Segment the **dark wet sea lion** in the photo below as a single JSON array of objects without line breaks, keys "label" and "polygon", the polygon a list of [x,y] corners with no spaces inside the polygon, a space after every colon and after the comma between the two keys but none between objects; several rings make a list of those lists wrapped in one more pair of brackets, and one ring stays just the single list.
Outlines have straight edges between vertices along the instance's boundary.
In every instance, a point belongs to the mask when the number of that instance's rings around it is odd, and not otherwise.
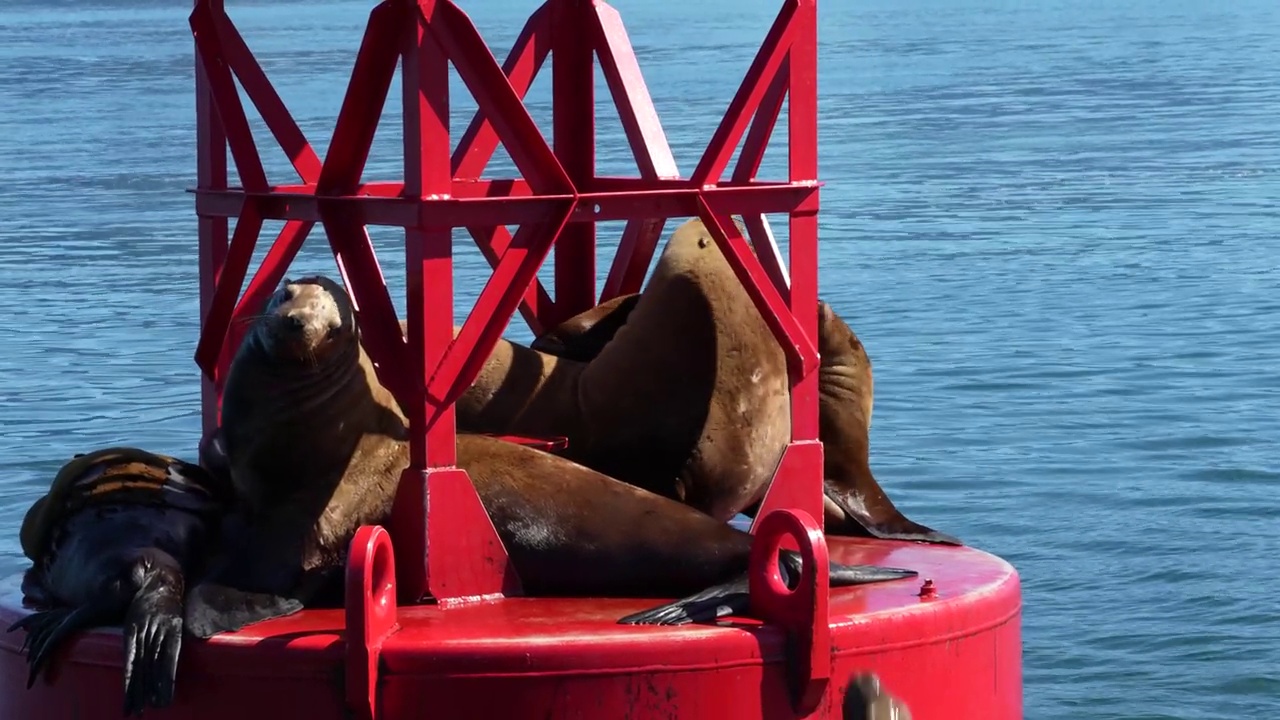
[{"label": "dark wet sea lion", "polygon": [[[285,284],[250,331],[228,378],[223,407],[223,446],[237,491],[250,500],[248,537],[259,537],[253,557],[239,556],[232,562],[250,568],[212,594],[192,593],[188,615],[189,630],[202,637],[261,619],[225,613],[230,598],[243,589],[306,599],[295,587],[305,572],[341,569],[350,541],[360,525],[380,523],[388,516],[402,470],[409,465],[405,417],[389,392],[378,383],[367,355],[362,350],[349,299],[341,286],[323,277]],[[695,598],[628,617],[629,622],[674,623],[746,610],[746,574],[752,537],[688,507],[618,481],[560,457],[490,437],[459,434],[457,466],[467,471],[509,554],[527,595],[670,597],[696,592]],[[915,576],[914,571],[832,564],[831,583],[838,586]],[[781,565],[794,578],[798,556],[787,552]]]},{"label": "dark wet sea lion", "polygon": [[[818,342],[821,359],[819,374],[819,437],[824,445],[824,501],[826,533],[838,536],[863,536],[962,545],[958,539],[907,519],[895,506],[878,483],[869,466],[869,438],[873,401],[873,377],[870,359],[858,337],[827,303],[819,300]],[[614,347],[610,352],[626,352],[633,348],[647,348],[664,343],[660,313],[653,313],[647,326],[632,326],[632,314],[647,306],[644,298],[671,292],[668,285],[651,283],[642,294],[621,296],[563,322],[535,340],[531,347],[542,352],[587,363],[604,354],[616,336],[625,341],[623,348]],[[705,278],[717,278],[715,286],[732,302],[754,306],[740,285],[736,292],[727,287],[737,282],[730,266],[699,221],[693,220],[677,230],[697,229],[699,242],[710,243],[696,261],[701,263],[700,272],[690,276],[707,285]],[[774,368],[784,358],[757,311],[746,314],[717,316],[745,324],[744,334],[770,337],[770,342],[756,347],[773,360],[767,365]],[[679,305],[685,299],[677,295],[657,303],[675,321],[685,309]],[[763,380],[786,390],[786,376],[773,373]],[[502,410],[505,401],[501,394],[494,393],[489,407]],[[725,492],[724,482],[707,484],[706,493]],[[789,434],[789,410],[778,415]],[[752,515],[756,502],[739,509]],[[623,385],[647,387],[649,383],[633,381]],[[690,395],[688,402],[702,401],[700,396]],[[640,434],[645,432],[633,425],[630,432]],[[554,426],[545,431],[555,435]],[[586,457],[584,463],[596,467]]]},{"label": "dark wet sea lion", "polygon": [[134,448],[106,448],[77,456],[60,469],[47,494],[34,503],[24,518],[20,534],[23,551],[34,563],[23,577],[23,595],[45,609],[16,622],[9,630],[25,628],[31,686],[58,648],[76,632],[98,626],[123,624],[125,715],[140,714],[145,706],[164,707],[172,701],[183,627],[184,578],[195,570],[231,494],[200,466]]},{"label": "dark wet sea lion", "polygon": [[[501,341],[478,377],[456,403],[458,428],[471,432],[568,437],[568,448],[560,454],[604,474],[680,501],[725,522],[762,498],[789,439],[789,404],[786,363],[773,337],[733,273],[721,271],[720,251],[698,220],[677,227],[665,247],[647,287],[612,338],[589,363],[577,362]],[[620,300],[614,314],[626,308]]]}]

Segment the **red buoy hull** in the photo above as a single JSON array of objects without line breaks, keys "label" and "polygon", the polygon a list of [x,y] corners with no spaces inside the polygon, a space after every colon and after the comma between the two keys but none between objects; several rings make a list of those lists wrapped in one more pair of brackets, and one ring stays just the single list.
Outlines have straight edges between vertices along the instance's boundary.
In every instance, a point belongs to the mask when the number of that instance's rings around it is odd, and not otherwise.
[{"label": "red buoy hull", "polygon": [[[717,626],[651,627],[617,625],[617,618],[654,604],[651,600],[513,598],[447,608],[428,605],[398,609],[399,628],[382,644],[377,685],[378,716],[388,720],[415,718],[706,718],[743,720],[793,718],[787,637],[776,627],[736,619]],[[1015,569],[999,558],[971,548],[832,538],[829,542],[832,561],[918,568],[921,578],[830,591],[831,680],[813,717],[839,718],[845,689],[854,674],[871,671],[911,709],[914,720],[1016,720],[1022,717],[1020,585]],[[344,613],[339,610],[312,610],[203,641],[185,639],[175,704],[147,717],[210,720],[346,719]],[[55,658],[48,675],[26,690],[27,665],[19,653],[24,633],[0,634],[0,717],[10,720],[49,718],[119,720],[122,702],[121,639],[116,628],[84,633]],[[8,582],[0,617],[6,625],[25,614],[14,581]],[[932,580],[932,591],[920,592],[925,579]]]}]

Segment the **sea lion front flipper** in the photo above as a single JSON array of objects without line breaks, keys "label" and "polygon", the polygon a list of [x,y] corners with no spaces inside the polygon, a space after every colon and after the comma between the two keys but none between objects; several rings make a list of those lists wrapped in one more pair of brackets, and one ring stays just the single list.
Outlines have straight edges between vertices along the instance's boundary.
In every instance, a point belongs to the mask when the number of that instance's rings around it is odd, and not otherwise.
[{"label": "sea lion front flipper", "polygon": [[75,632],[102,624],[110,618],[111,610],[104,602],[87,605],[76,608],[61,607],[34,613],[15,622],[8,629],[8,633],[21,628],[27,632],[22,650],[26,652],[30,669],[27,688],[31,688],[52,654]]},{"label": "sea lion front flipper", "polygon": [[[749,582],[747,574],[743,574],[733,580],[713,587],[680,600],[627,616],[619,620],[619,624],[665,625],[681,625],[693,622],[709,622],[723,616],[745,614],[749,609]],[[839,587],[880,582],[916,576],[916,571],[896,568],[830,563],[830,587]],[[780,555],[779,569],[787,586],[793,588],[800,575],[800,556],[792,551],[783,551]]]},{"label": "sea lion front flipper", "polygon": [[177,589],[181,587],[181,577],[170,573],[157,573],[145,583],[131,604],[124,620],[124,716],[141,716],[146,705],[157,708],[168,706],[172,702],[183,629],[183,601]]},{"label": "sea lion front flipper", "polygon": [[852,502],[828,483],[825,493],[825,502],[828,507],[825,534],[839,536],[871,537],[880,539],[909,541],[962,546],[963,542],[956,537],[937,531],[908,519],[890,503],[886,497],[873,509],[862,502]]},{"label": "sea lion front flipper", "polygon": [[207,580],[194,587],[186,598],[185,619],[186,630],[196,638],[206,639],[220,632],[233,632],[251,624],[294,614],[303,609],[304,603],[300,599],[268,593],[258,593],[241,590]]},{"label": "sea lion front flipper", "polygon": [[595,358],[625,323],[641,297],[638,293],[616,297],[568,319],[539,336],[530,345],[531,349],[546,354],[587,363]]},{"label": "sea lion front flipper", "polygon": [[749,606],[749,581],[745,573],[734,580],[710,588],[672,603],[662,605],[621,618],[618,624],[641,625],[681,625],[696,622],[710,622],[722,617],[746,612]]}]

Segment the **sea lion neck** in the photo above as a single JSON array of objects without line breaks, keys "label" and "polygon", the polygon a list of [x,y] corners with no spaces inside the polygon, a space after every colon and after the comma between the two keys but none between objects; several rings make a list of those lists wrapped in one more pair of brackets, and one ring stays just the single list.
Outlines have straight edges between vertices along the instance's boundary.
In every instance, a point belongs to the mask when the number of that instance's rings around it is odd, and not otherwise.
[{"label": "sea lion neck", "polygon": [[458,429],[465,432],[522,434],[531,436],[558,435],[575,436],[580,425],[581,413],[576,401],[565,402],[565,398],[577,398],[582,373],[588,364],[546,354],[500,339],[477,377],[456,402]]}]

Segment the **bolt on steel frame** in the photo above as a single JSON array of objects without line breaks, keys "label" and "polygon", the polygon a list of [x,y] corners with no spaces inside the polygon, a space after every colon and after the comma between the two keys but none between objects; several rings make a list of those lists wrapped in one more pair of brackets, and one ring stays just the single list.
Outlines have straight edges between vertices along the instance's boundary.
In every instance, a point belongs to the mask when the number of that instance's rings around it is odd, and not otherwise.
[{"label": "bolt on steel frame", "polygon": [[[817,437],[817,105],[816,0],[785,0],[691,176],[681,179],[618,12],[602,0],[548,0],[533,13],[501,66],[468,17],[452,0],[383,0],[372,9],[325,159],[318,157],[218,0],[196,0],[189,22],[195,39],[198,184],[194,191],[199,230],[202,331],[195,357],[203,375],[202,400],[205,429],[217,424],[223,382],[248,318],[270,296],[316,223],[321,224],[356,309],[365,349],[410,419],[411,462],[402,477],[390,523],[402,600],[413,602],[430,596],[442,602],[520,592],[520,582],[465,471],[456,467],[454,402],[477,374],[517,308],[535,334],[616,295],[639,291],[668,217],[699,216],[725,255],[786,354],[791,388],[792,437],[752,530],[775,508],[797,508],[822,523],[822,447]],[[595,168],[594,60],[600,63],[639,169],[638,177],[599,177]],[[363,172],[398,62],[402,70],[404,181],[364,181]],[[452,229],[465,226],[494,270],[454,340]],[[371,224],[405,228],[407,334],[402,332],[366,228]],[[237,79],[300,178],[292,184],[269,183],[236,86]],[[549,54],[553,86],[552,144],[547,143],[522,101]],[[761,181],[755,175],[787,98],[788,181]],[[449,63],[477,102],[478,111],[454,149],[449,134]],[[599,298],[596,289],[596,222],[628,221]],[[262,263],[243,288],[258,237],[266,219],[286,221]],[[789,268],[784,268],[763,214],[789,214]],[[486,180],[481,175],[501,141],[521,176]],[[554,299],[535,274],[554,248]],[[723,178],[739,140],[744,146],[728,180]],[[240,184],[228,183],[228,149]],[[730,217],[742,215],[750,243]]]}]

